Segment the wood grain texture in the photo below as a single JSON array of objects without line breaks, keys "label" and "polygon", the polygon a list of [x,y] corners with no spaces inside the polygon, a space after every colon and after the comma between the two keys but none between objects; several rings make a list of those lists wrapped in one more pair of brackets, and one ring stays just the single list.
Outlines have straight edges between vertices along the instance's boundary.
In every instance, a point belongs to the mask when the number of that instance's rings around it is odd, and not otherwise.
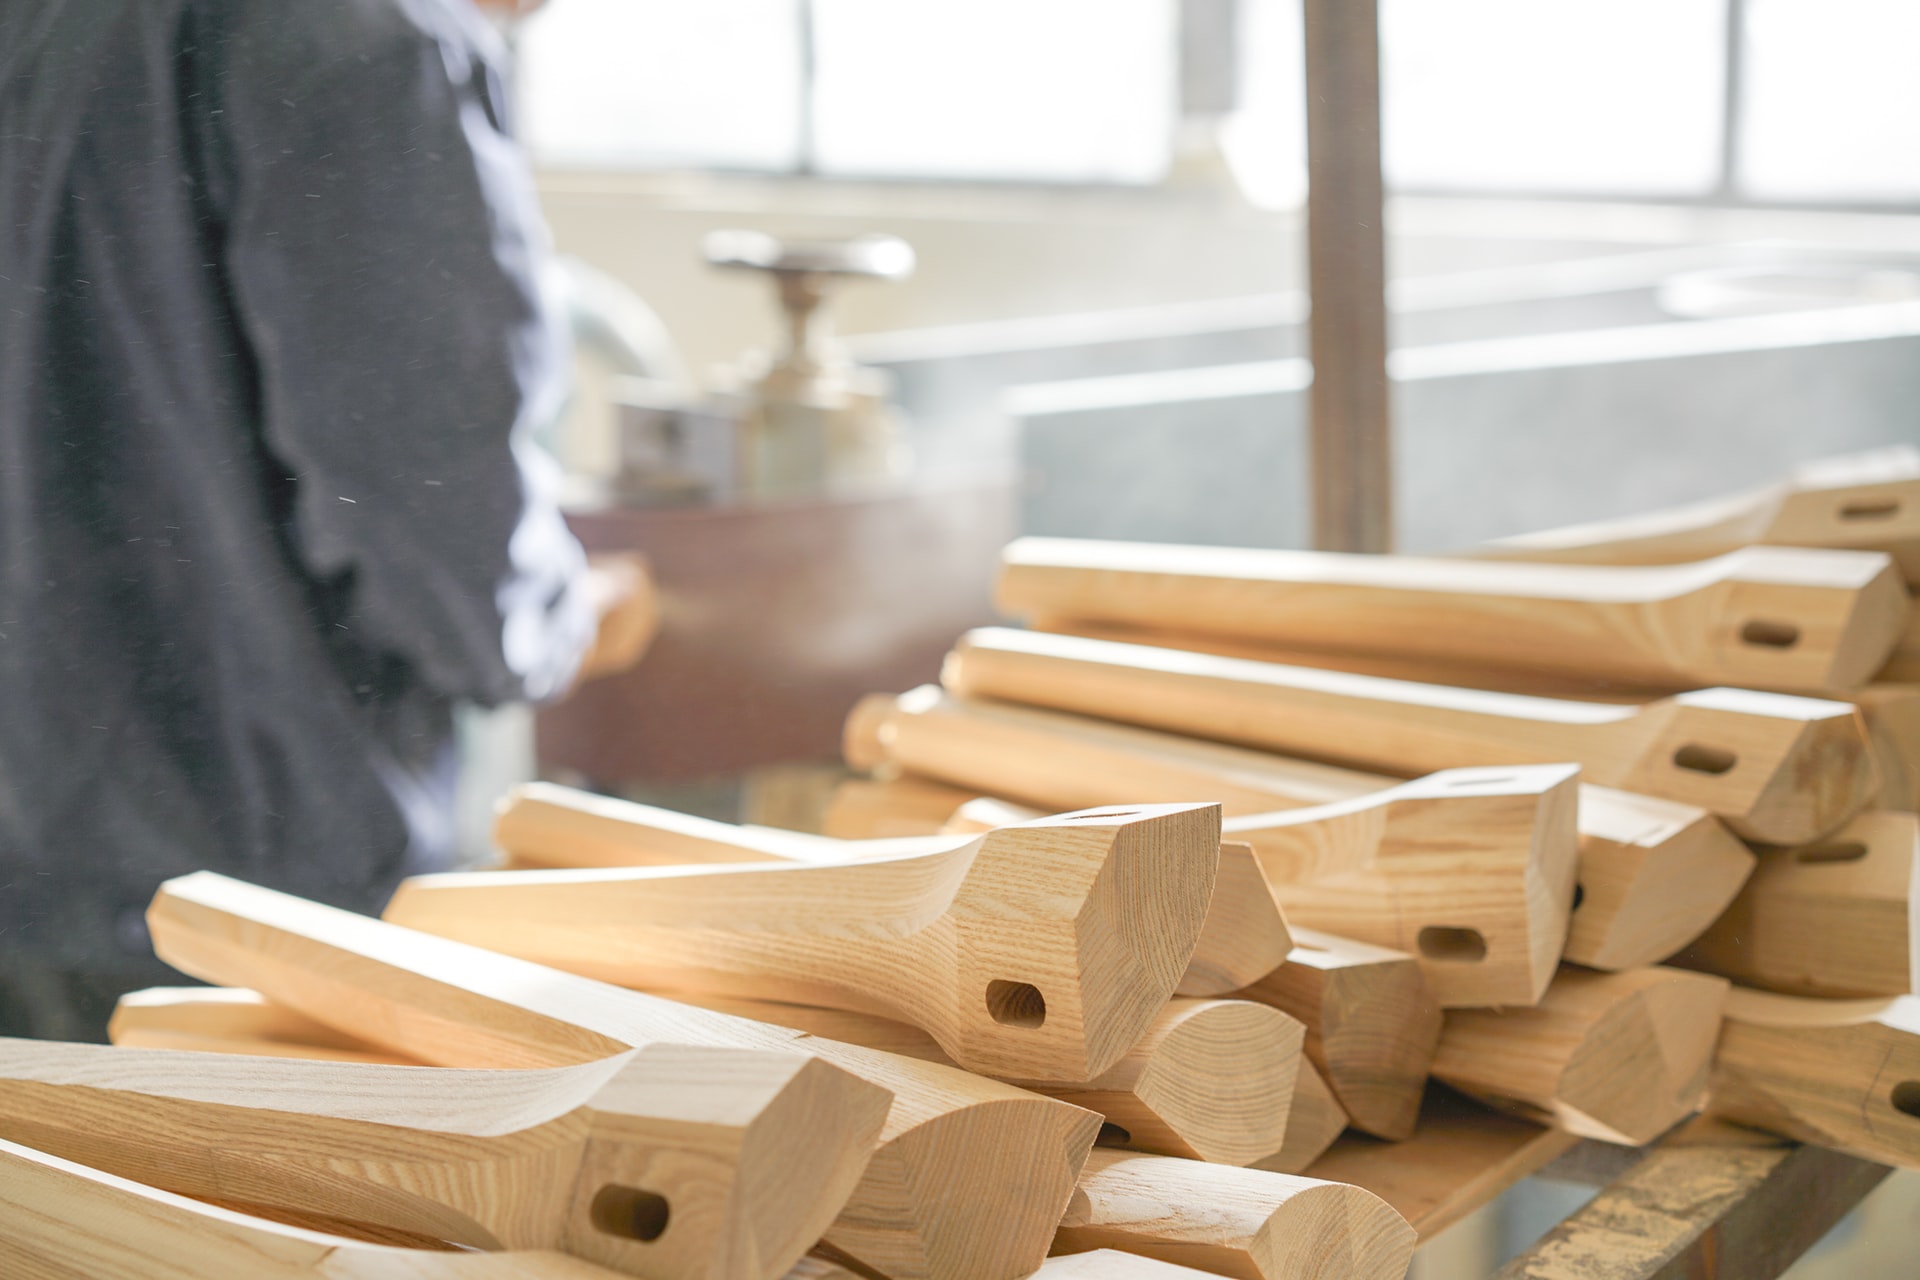
[{"label": "wood grain texture", "polygon": [[1300,930],[1289,962],[1240,994],[1284,1011],[1306,1025],[1305,1054],[1327,1081],[1354,1127],[1382,1138],[1397,1140],[1412,1136],[1443,1020],[1414,956],[1310,930]]},{"label": "wood grain texture", "polygon": [[1252,1169],[1097,1149],[1090,1158],[1055,1239],[1056,1254],[1113,1248],[1225,1275],[1268,1280],[1297,1276],[1338,1276],[1352,1280],[1401,1280],[1409,1264],[1416,1237],[1403,1218],[1380,1198],[1359,1187]]},{"label": "wood grain texture", "polygon": [[900,1280],[1013,1280],[1037,1267],[1101,1122],[1093,1113],[968,1073],[728,1016],[610,986],[202,872],[165,883],[147,916],[157,952],[169,963],[203,981],[250,985],[272,1000],[400,1054],[442,1066],[545,1067],[588,1063],[655,1041],[809,1052],[895,1094],[864,1176],[823,1238],[864,1265]]},{"label": "wood grain texture", "polygon": [[253,990],[201,986],[154,988],[120,995],[108,1026],[110,1042],[128,1047],[216,1052],[241,1052],[264,1056],[281,1056],[421,1066],[416,1060],[384,1049],[265,999]]},{"label": "wood grain texture", "polygon": [[1727,983],[1714,977],[1670,969],[1645,969],[1609,974],[1571,968],[1563,970],[1538,1006],[1528,1009],[1450,1011],[1434,1060],[1434,1077],[1483,1100],[1583,1136],[1630,1145],[1647,1143],[1702,1105]]},{"label": "wood grain texture", "polygon": [[1733,689],[1702,690],[1630,707],[1490,693],[992,627],[967,634],[947,659],[942,683],[956,695],[1017,701],[1273,750],[1314,756],[1348,767],[1415,776],[1446,768],[1577,761],[1588,781],[1697,805],[1719,815],[1748,839],[1798,844],[1825,836],[1864,806],[1879,785],[1857,715],[1850,704]]},{"label": "wood grain texture", "polygon": [[1819,1148],[1776,1144],[1755,1146],[1718,1131],[1708,1122],[1694,1122],[1662,1141],[1641,1161],[1496,1274],[1500,1280],[1774,1280],[1815,1243],[1887,1175],[1886,1168]]},{"label": "wood grain texture", "polygon": [[[962,780],[974,789],[1054,809],[1119,801],[1123,791],[1137,800],[1169,801],[1198,796],[1219,796],[1228,819],[1352,798],[1396,786],[1396,779],[1049,711],[949,696],[926,688],[902,695],[877,723],[886,725],[885,754],[904,768]],[[1566,958],[1605,969],[1640,967],[1666,958],[1702,932],[1730,901],[1753,866],[1752,854],[1705,809],[1587,784],[1580,787],[1578,892],[1567,937]],[[985,829],[976,803],[962,807],[977,816],[956,829]]]},{"label": "wood grain texture", "polygon": [[1684,565],[1637,567],[1531,564],[1023,537],[1004,551],[997,603],[1010,616],[1045,620],[1047,629],[1073,629],[1080,622],[1213,634],[1336,654],[1359,652],[1503,670],[1556,672],[1668,690],[1724,685],[1828,696],[1858,689],[1885,664],[1904,625],[1910,601],[1898,568],[1884,553],[1759,547]]},{"label": "wood grain texture", "polygon": [[1469,553],[1477,557],[1593,564],[1666,564],[1701,560],[1754,544],[1881,551],[1895,558],[1909,582],[1920,583],[1920,448],[1894,446],[1862,453],[1828,458],[1798,468],[1785,482],[1758,490],[1630,518],[1555,529],[1489,543]]},{"label": "wood grain texture", "polygon": [[1348,1117],[1318,1068],[1309,1060],[1300,1063],[1285,1139],[1279,1150],[1255,1162],[1253,1167],[1273,1172],[1296,1174],[1304,1173],[1340,1136],[1347,1126]]},{"label": "wood grain texture", "polygon": [[844,863],[472,873],[417,877],[401,884],[385,912],[387,920],[626,986],[772,999],[876,1013],[922,1026],[962,1067],[996,1076],[1085,1082],[1110,1068],[1137,1040],[1179,983],[1194,950],[1212,893],[1220,841],[1217,805],[1140,806],[1064,815],[986,834],[954,847]]},{"label": "wood grain texture", "polygon": [[[806,1053],[655,1043],[583,1065],[517,1071],[453,1070],[0,1040],[0,1137],[173,1192],[289,1209],[490,1249],[557,1249],[632,1275],[777,1278],[820,1236],[860,1177],[890,1100],[885,1093]],[[651,1220],[607,1207],[642,1202]]]},{"label": "wood grain texture", "polygon": [[1911,812],[1920,810],[1920,674],[1910,683],[1875,683],[1851,695],[1861,713],[1882,786],[1874,802],[1878,808]]},{"label": "wood grain texture", "polygon": [[1878,682],[1920,684],[1920,600],[1909,608],[1906,623],[1886,664],[1877,675]]},{"label": "wood grain texture", "polygon": [[[931,853],[962,849],[971,837],[1005,826],[1027,825],[1047,815],[1001,805],[991,821],[971,820],[945,824],[944,833],[961,838],[943,840],[925,835],[840,839],[726,824],[544,783],[515,787],[499,804],[499,837],[518,869],[667,864],[669,857],[699,864],[763,861],[832,862],[871,861],[906,853]],[[1224,995],[1250,983],[1284,961],[1290,945],[1283,913],[1266,891],[1250,847],[1230,842],[1223,844],[1214,890],[1186,971],[1175,994],[1194,996]]]},{"label": "wood grain texture", "polygon": [[1732,995],[1715,1053],[1709,1112],[1714,1115],[1884,1164],[1920,1170],[1920,997],[1847,1001],[1788,996],[1736,989]]},{"label": "wood grain texture", "polygon": [[1251,844],[1271,892],[1292,923],[1415,954],[1436,1000],[1444,1007],[1534,1003],[1551,980],[1566,937],[1577,869],[1577,768],[1561,765],[1446,770],[1382,792],[1318,806],[1228,819],[1222,826],[1230,838]]},{"label": "wood grain texture", "polygon": [[1293,937],[1283,912],[1268,887],[1252,845],[1236,841],[1223,841],[1213,894],[1193,954],[1175,992],[1180,996],[1224,996],[1254,983],[1283,965],[1293,947]]},{"label": "wood grain texture", "polygon": [[1382,1198],[1403,1215],[1424,1242],[1496,1198],[1505,1190],[1538,1171],[1580,1141],[1576,1134],[1540,1126],[1493,1110],[1446,1087],[1429,1089],[1415,1132],[1407,1141],[1388,1143],[1356,1133],[1344,1135],[1306,1169],[1309,1176],[1361,1186]]},{"label": "wood grain texture", "polygon": [[205,1204],[0,1139],[0,1272],[13,1280],[609,1280],[620,1273],[553,1251],[447,1252],[388,1247],[296,1228]]},{"label": "wood grain texture", "polygon": [[[1101,1141],[1146,1152],[1244,1166],[1279,1149],[1287,1129],[1305,1030],[1300,1021],[1272,1007],[1244,1000],[1172,1000],[1138,1044],[1104,1075],[1082,1085],[1024,1079],[1011,1082],[1102,1114],[1108,1123]],[[717,998],[702,1001],[703,1006],[829,1038],[933,1062],[950,1062],[930,1036],[910,1025],[866,1014],[750,1000]]]},{"label": "wood grain texture", "polygon": [[1858,998],[1912,994],[1920,984],[1920,819],[1913,814],[1869,811],[1817,845],[1762,852],[1754,876],[1714,926],[1676,958],[1675,963],[1724,976],[1746,985],[1797,995]]}]

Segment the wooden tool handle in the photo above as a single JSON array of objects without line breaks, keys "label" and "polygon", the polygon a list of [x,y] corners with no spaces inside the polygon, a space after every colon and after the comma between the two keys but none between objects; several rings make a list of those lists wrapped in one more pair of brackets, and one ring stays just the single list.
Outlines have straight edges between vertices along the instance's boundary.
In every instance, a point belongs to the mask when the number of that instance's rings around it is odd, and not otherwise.
[{"label": "wooden tool handle", "polygon": [[386,912],[388,920],[631,986],[764,998],[863,1010],[910,1021],[928,1031],[966,1068],[1004,1077],[1086,1080],[1109,1068],[1137,1039],[1182,978],[1203,923],[1218,862],[1218,808],[1187,804],[1064,815],[994,832],[941,852],[832,865],[487,873],[422,877],[403,883]]},{"label": "wooden tool handle", "polygon": [[[365,1223],[481,1248],[558,1248],[631,1273],[693,1277],[778,1276],[830,1223],[862,1170],[889,1100],[880,1092],[805,1054],[657,1045],[585,1066],[525,1072],[464,1071],[0,1041],[0,1124],[12,1139],[171,1190]],[[784,1143],[796,1143],[817,1177],[782,1195],[768,1192],[794,1169]],[[621,1197],[648,1205],[649,1221],[610,1219],[603,1204]]]},{"label": "wooden tool handle", "polygon": [[1704,690],[1632,707],[1500,694],[1038,633],[985,629],[969,633],[948,657],[943,682],[955,694],[1017,701],[1325,759],[1348,766],[1413,776],[1451,767],[1578,761],[1591,781],[1699,805],[1724,817],[1740,833],[1756,840],[1801,844],[1831,832],[1865,804],[1878,784],[1857,715],[1847,704],[1731,689]]},{"label": "wooden tool handle", "polygon": [[1910,582],[1920,583],[1920,448],[1896,446],[1816,461],[1798,468],[1787,482],[1752,492],[1624,519],[1567,527],[1486,544],[1473,553],[1483,557],[1603,564],[1660,564],[1701,559],[1755,543],[1805,547],[1840,547],[1883,551],[1895,557]]},{"label": "wooden tool handle", "polygon": [[1920,998],[1906,996],[1883,1000],[1830,1000],[1734,990],[1715,1053],[1709,1111],[1715,1115],[1885,1164],[1920,1170]]},{"label": "wooden tool handle", "polygon": [[1414,956],[1311,930],[1299,931],[1290,961],[1242,993],[1243,998],[1259,1001],[1291,1014],[1306,1026],[1305,1053],[1333,1089],[1352,1124],[1376,1136],[1397,1141],[1412,1135],[1442,1026],[1442,1015]]},{"label": "wooden tool handle", "polygon": [[0,1181],[7,1189],[0,1201],[0,1271],[16,1280],[152,1280],[158,1276],[193,1276],[201,1280],[607,1280],[620,1274],[556,1252],[475,1253],[395,1248],[288,1226],[173,1194],[16,1144],[0,1141]]},{"label": "wooden tool handle", "polygon": [[1722,684],[1825,695],[1856,689],[1872,677],[1892,650],[1909,602],[1897,567],[1883,553],[1749,547],[1709,561],[1656,568],[1549,565],[1024,537],[1006,548],[997,596],[1002,611],[1014,616],[1205,633],[1320,651],[1376,653],[1474,666],[1562,673],[1675,689]]},{"label": "wooden tool handle", "polygon": [[1725,913],[1675,961],[1751,985],[1794,994],[1846,998],[1906,995],[1920,988],[1920,819],[1911,813],[1866,812],[1826,840],[1813,845],[1763,852],[1757,870]]},{"label": "wooden tool handle", "polygon": [[[1162,1154],[1233,1164],[1248,1164],[1280,1148],[1293,1098],[1304,1029],[1299,1021],[1275,1008],[1248,1001],[1174,999],[1124,1058],[1091,1082],[1017,1081],[1021,1085],[1102,1114],[1103,1141]],[[927,1061],[949,1061],[930,1036],[909,1025],[861,1013],[743,999],[708,999],[705,1006]]]},{"label": "wooden tool handle", "polygon": [[1066,1254],[1105,1246],[1171,1261],[1191,1262],[1222,1274],[1274,1280],[1292,1276],[1336,1275],[1357,1280],[1402,1280],[1410,1261],[1416,1235],[1406,1221],[1380,1198],[1357,1187],[1258,1170],[1098,1150],[1090,1159],[1056,1238],[1055,1251]]},{"label": "wooden tool handle", "polygon": [[1723,980],[1666,968],[1604,974],[1569,968],[1559,975],[1539,1005],[1530,1009],[1449,1011],[1433,1065],[1434,1077],[1475,1096],[1581,1135],[1632,1145],[1647,1143],[1696,1109],[1704,1100],[1708,1064],[1728,989]]},{"label": "wooden tool handle", "polygon": [[964,1280],[1037,1266],[1100,1121],[1090,1112],[954,1069],[822,1039],[630,991],[213,875],[201,872],[165,883],[147,916],[157,952],[177,968],[205,981],[252,985],[277,1002],[418,1061],[467,1066],[529,1066],[583,1063],[654,1042],[806,1050],[896,1095],[865,1177],[824,1238],[867,1266],[900,1279]]}]

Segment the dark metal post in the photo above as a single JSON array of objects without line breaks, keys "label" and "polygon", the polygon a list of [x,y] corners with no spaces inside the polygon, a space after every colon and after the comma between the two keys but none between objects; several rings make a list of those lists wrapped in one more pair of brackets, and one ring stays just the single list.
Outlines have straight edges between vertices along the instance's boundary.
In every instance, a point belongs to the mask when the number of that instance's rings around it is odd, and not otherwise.
[{"label": "dark metal post", "polygon": [[1376,0],[1304,0],[1309,183],[1308,208],[1309,287],[1312,301],[1310,339],[1314,376],[1309,403],[1314,544],[1318,549],[1377,553],[1389,550],[1393,539],[1389,386],[1386,374],[1387,346]]}]

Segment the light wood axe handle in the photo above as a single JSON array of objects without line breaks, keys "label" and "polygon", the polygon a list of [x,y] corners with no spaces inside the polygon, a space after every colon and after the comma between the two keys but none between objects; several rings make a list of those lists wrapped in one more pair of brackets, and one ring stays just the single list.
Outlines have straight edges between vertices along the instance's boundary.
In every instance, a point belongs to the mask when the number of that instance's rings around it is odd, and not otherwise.
[{"label": "light wood axe handle", "polygon": [[252,986],[272,1000],[398,1054],[439,1065],[528,1067],[587,1063],[654,1041],[809,1052],[894,1093],[877,1149],[847,1204],[823,1238],[869,1268],[899,1278],[970,1280],[981,1275],[1014,1275],[1038,1265],[1100,1122],[1091,1112],[958,1070],[818,1038],[622,989],[205,872],[164,883],[147,915],[156,950],[171,965],[208,982]]},{"label": "light wood axe handle", "polygon": [[1705,562],[1651,567],[1552,565],[1025,537],[1005,548],[997,595],[1002,611],[1012,616],[1213,634],[1324,652],[1370,652],[1490,668],[1562,673],[1676,689],[1722,684],[1829,696],[1856,689],[1873,677],[1892,651],[1910,601],[1898,568],[1881,552],[1748,547]]},{"label": "light wood axe handle", "polygon": [[1751,839],[1775,843],[1807,843],[1837,828],[1869,800],[1879,783],[1855,709],[1848,704],[1733,689],[1700,690],[1634,707],[1500,694],[1071,637],[988,628],[967,634],[948,658],[943,683],[957,695],[1018,701],[1274,750],[1320,757],[1336,764],[1410,776],[1446,768],[1577,761],[1592,782],[1702,806]]},{"label": "light wood axe handle", "polygon": [[1065,815],[991,833],[937,852],[832,864],[475,873],[420,877],[401,884],[385,914],[390,921],[632,987],[773,999],[878,1013],[920,1025],[964,1068],[1002,1077],[1085,1081],[1106,1070],[1137,1041],[1186,971],[1207,910],[1219,859],[1218,806],[1139,806]]}]

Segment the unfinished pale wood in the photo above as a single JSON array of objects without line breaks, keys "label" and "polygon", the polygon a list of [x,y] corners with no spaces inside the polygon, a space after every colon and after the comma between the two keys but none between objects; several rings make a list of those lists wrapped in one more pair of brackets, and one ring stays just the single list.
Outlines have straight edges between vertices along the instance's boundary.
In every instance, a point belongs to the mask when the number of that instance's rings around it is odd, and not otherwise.
[{"label": "unfinished pale wood", "polygon": [[1730,998],[1715,1054],[1709,1110],[1714,1115],[1884,1164],[1920,1170],[1920,996],[1859,1000],[1832,1000],[1735,989]]},{"label": "unfinished pale wood", "polygon": [[993,628],[969,632],[948,657],[943,682],[956,694],[1019,701],[1320,758],[1353,767],[1413,776],[1451,767],[1578,761],[1591,782],[1701,805],[1751,839],[1780,844],[1818,840],[1863,807],[1879,785],[1857,716],[1848,704],[1734,689],[1699,690],[1635,707],[1524,697],[1223,658],[1187,652]]},{"label": "unfinished pale wood", "polygon": [[1619,971],[1642,967],[1667,958],[1698,935],[1738,892],[1755,867],[1755,855],[1718,820],[1697,807],[1606,788],[1585,785],[1580,792],[1580,850],[1578,884],[1564,958],[1594,968]]},{"label": "unfinished pale wood", "polygon": [[1483,544],[1469,554],[1487,558],[1597,564],[1666,564],[1703,559],[1754,544],[1884,551],[1899,563],[1909,582],[1920,583],[1920,449],[1904,445],[1824,459],[1801,466],[1783,483],[1701,503],[1622,519],[1560,528]]},{"label": "unfinished pale wood", "polygon": [[1877,681],[1889,683],[1920,684],[1920,600],[1909,607],[1906,623],[1886,664],[1878,674]]},{"label": "unfinished pale wood", "polygon": [[561,1250],[628,1273],[662,1277],[778,1277],[821,1235],[860,1178],[891,1100],[885,1092],[807,1053],[654,1043],[584,1065],[517,1071],[453,1070],[0,1040],[0,1137],[174,1192],[288,1209],[401,1230],[477,1248]]},{"label": "unfinished pale wood", "polygon": [[974,793],[918,778],[899,777],[891,778],[850,778],[837,785],[820,824],[823,835],[836,838],[855,839],[913,836],[939,833],[952,814],[963,804],[974,797]]},{"label": "unfinished pale wood", "polygon": [[619,984],[854,1009],[909,1021],[933,1034],[956,1063],[995,1076],[1085,1082],[1110,1068],[1144,1032],[1185,973],[1207,910],[1219,858],[1219,809],[1210,805],[1162,805],[1069,814],[987,833],[959,846],[849,863],[471,873],[418,877],[402,883],[384,913],[394,922]]},{"label": "unfinished pale wood", "polygon": [[1033,1280],[1183,1280],[1197,1280],[1208,1273],[1147,1257],[1106,1249],[1051,1258],[1033,1273]]},{"label": "unfinished pale wood", "polygon": [[1442,1025],[1441,1010],[1428,989],[1418,962],[1412,955],[1310,930],[1299,930],[1289,962],[1240,994],[1286,1012],[1306,1024],[1305,1054],[1323,1074],[1354,1126],[1382,1138],[1400,1140],[1412,1135]]},{"label": "unfinished pale wood", "polygon": [[1852,998],[1905,995],[1920,988],[1920,819],[1913,813],[1865,813],[1824,841],[1814,845],[1762,852],[1757,870],[1731,906],[1676,962],[1736,980],[1743,984],[1798,995]]},{"label": "unfinished pale wood", "polygon": [[1252,845],[1237,841],[1223,841],[1213,894],[1192,956],[1175,992],[1180,996],[1223,996],[1253,984],[1284,964],[1294,944],[1289,925],[1268,886]]},{"label": "unfinished pale wood", "polygon": [[1303,1060],[1299,1067],[1284,1141],[1279,1150],[1254,1162],[1252,1167],[1272,1172],[1298,1174],[1305,1172],[1335,1141],[1347,1127],[1348,1117],[1317,1067],[1309,1060]]},{"label": "unfinished pale wood", "polygon": [[[1047,816],[1005,807],[992,811],[993,820],[950,824],[949,837],[826,839],[792,832],[731,825],[543,783],[515,787],[499,805],[499,825],[521,869],[660,864],[667,857],[700,864],[759,861],[870,862],[909,853],[924,854],[962,850],[973,837],[1003,826],[1024,826]],[[1223,843],[1215,886],[1189,963],[1175,994],[1195,996],[1223,995],[1250,983],[1283,961],[1290,946],[1283,914],[1266,890],[1249,846]]]},{"label": "unfinished pale wood", "polygon": [[0,1141],[0,1271],[11,1280],[610,1280],[621,1273],[552,1251],[454,1252],[389,1247],[307,1230],[205,1204],[13,1143]]},{"label": "unfinished pale wood", "polygon": [[1675,689],[1720,684],[1831,696],[1861,687],[1887,661],[1910,603],[1899,569],[1882,553],[1773,547],[1744,548],[1704,562],[1650,567],[1550,565],[1025,537],[1006,547],[997,591],[1002,612],[1031,619],[1072,620],[1221,635],[1332,653],[1371,652],[1491,668],[1562,672]]},{"label": "unfinished pale wood", "polygon": [[1416,1238],[1403,1217],[1373,1193],[1348,1185],[1259,1170],[1097,1149],[1090,1158],[1056,1236],[1055,1253],[1075,1253],[1106,1246],[1245,1280],[1274,1280],[1298,1276],[1337,1276],[1347,1280],[1403,1280]]},{"label": "unfinished pale wood", "polygon": [[128,1047],[242,1053],[405,1065],[417,1060],[387,1051],[272,1002],[249,989],[204,987],[154,988],[120,995],[107,1029],[111,1042]]},{"label": "unfinished pale wood", "polygon": [[1537,1007],[1523,1009],[1450,1011],[1432,1065],[1434,1077],[1474,1096],[1579,1135],[1634,1146],[1650,1141],[1702,1105],[1715,1035],[1728,989],[1724,979],[1660,967],[1611,974],[1571,968],[1562,971]]},{"label": "unfinished pale wood", "polygon": [[895,1280],[1012,1280],[1037,1266],[1101,1121],[1094,1113],[958,1070],[818,1038],[636,993],[201,872],[165,883],[148,913],[149,929],[161,959],[204,981],[250,985],[279,1004],[421,1061],[450,1066],[543,1067],[589,1062],[657,1041],[800,1051],[814,1054],[892,1092],[895,1097],[864,1175],[824,1240]]},{"label": "unfinished pale wood", "polygon": [[1882,785],[1875,802],[1877,808],[1912,812],[1920,809],[1920,676],[1912,684],[1881,683],[1870,685],[1852,696],[1860,709]]},{"label": "unfinished pale wood", "polygon": [[1375,1193],[1403,1215],[1424,1242],[1493,1200],[1515,1184],[1539,1171],[1581,1140],[1575,1133],[1540,1126],[1493,1110],[1445,1086],[1429,1089],[1415,1133],[1405,1142],[1387,1143],[1356,1133],[1346,1134],[1306,1170],[1309,1176],[1356,1185]]},{"label": "unfinished pale wood", "polygon": [[[1120,800],[1119,787],[1136,800],[1167,801],[1196,796],[1221,796],[1229,819],[1366,795],[1396,785],[1396,779],[1054,712],[985,701],[953,698],[926,687],[899,697],[884,719],[889,757],[905,768],[955,779],[995,795],[1018,795],[1049,809]],[[1664,959],[1702,932],[1731,900],[1753,865],[1752,855],[1719,821],[1700,808],[1585,784],[1580,788],[1578,885],[1564,955],[1582,964],[1611,969],[1638,967]],[[980,802],[968,802],[963,830],[1019,819],[1008,814],[990,820]]]},{"label": "unfinished pale wood", "polygon": [[[1231,1164],[1246,1165],[1280,1148],[1287,1128],[1305,1031],[1300,1021],[1275,1008],[1246,1000],[1173,999],[1134,1048],[1107,1072],[1085,1085],[1036,1080],[1009,1081],[1101,1114],[1107,1121],[1101,1141],[1153,1153]],[[759,1001],[721,998],[700,1001],[708,1007],[824,1037],[929,1061],[949,1062],[930,1035],[904,1023],[860,1013]]]}]

